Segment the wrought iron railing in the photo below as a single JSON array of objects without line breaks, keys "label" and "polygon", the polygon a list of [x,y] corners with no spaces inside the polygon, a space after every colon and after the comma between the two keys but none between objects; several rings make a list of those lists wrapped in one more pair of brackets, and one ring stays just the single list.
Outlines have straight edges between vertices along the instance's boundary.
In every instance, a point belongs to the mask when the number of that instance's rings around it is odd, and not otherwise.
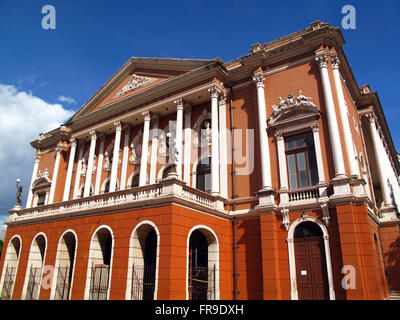
[{"label": "wrought iron railing", "polygon": [[70,266],[59,266],[58,268],[56,284],[55,295],[54,299],[57,300],[68,300],[69,298],[69,294],[71,286],[71,275],[72,267]]},{"label": "wrought iron railing", "polygon": [[194,300],[216,300],[216,269],[215,264],[212,268],[202,267],[190,267],[189,272],[189,299]]},{"label": "wrought iron railing", "polygon": [[29,273],[29,276],[27,288],[25,299],[28,300],[34,300],[38,299],[38,296],[40,287],[40,283],[42,272],[42,267],[35,267],[31,266]]},{"label": "wrought iron railing", "polygon": [[16,267],[11,266],[10,268],[7,264],[5,271],[4,279],[3,284],[0,300],[10,300],[11,298],[12,290],[14,282],[15,277]]},{"label": "wrought iron railing", "polygon": [[132,265],[132,274],[131,297],[132,300],[154,300],[155,283],[155,279],[156,267],[153,265]]},{"label": "wrought iron railing", "polygon": [[90,291],[89,289],[90,296],[89,299],[92,300],[107,300],[107,296],[109,283],[109,276],[110,266],[103,264],[99,264],[92,266]]}]

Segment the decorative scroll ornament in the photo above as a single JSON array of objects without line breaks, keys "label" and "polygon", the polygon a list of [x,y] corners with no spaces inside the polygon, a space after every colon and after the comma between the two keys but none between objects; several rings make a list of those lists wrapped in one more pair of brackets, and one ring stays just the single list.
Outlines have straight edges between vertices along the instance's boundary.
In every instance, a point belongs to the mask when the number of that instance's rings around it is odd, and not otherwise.
[{"label": "decorative scroll ornament", "polygon": [[282,219],[282,223],[284,226],[286,230],[288,230],[290,225],[289,213],[289,209],[285,208],[283,208],[282,210],[281,208]]},{"label": "decorative scroll ornament", "polygon": [[283,100],[280,96],[279,98],[280,102],[278,106],[272,105],[273,112],[271,117],[269,121],[270,124],[274,123],[276,120],[285,114],[292,112],[296,110],[302,110],[307,109],[314,112],[319,113],[318,107],[312,102],[310,97],[305,97],[300,89],[298,97],[294,97],[293,95],[289,94],[286,100]]},{"label": "decorative scroll ornament", "polygon": [[44,170],[39,170],[37,177],[37,179],[42,178],[47,178],[49,177],[49,173],[47,168],[43,171]]},{"label": "decorative scroll ornament", "polygon": [[154,82],[156,79],[146,77],[138,76],[135,74],[133,74],[129,82],[121,89],[115,94],[115,97],[118,97],[130,91],[134,90],[152,82]]}]

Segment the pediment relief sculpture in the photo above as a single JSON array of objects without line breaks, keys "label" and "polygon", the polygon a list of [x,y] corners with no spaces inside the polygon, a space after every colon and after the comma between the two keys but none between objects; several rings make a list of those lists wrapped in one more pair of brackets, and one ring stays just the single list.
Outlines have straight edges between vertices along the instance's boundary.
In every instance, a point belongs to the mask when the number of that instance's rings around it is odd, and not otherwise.
[{"label": "pediment relief sculpture", "polygon": [[134,73],[128,83],[123,86],[115,95],[115,97],[118,97],[130,91],[134,90],[152,82],[154,82],[156,79],[140,76],[135,75]]},{"label": "pediment relief sculpture", "polygon": [[281,97],[279,97],[280,103],[277,105],[272,105],[273,113],[269,120],[269,124],[273,125],[280,120],[290,117],[290,115],[311,114],[318,114],[319,116],[320,111],[318,107],[311,101],[312,99],[303,95],[301,90],[299,90],[299,95],[296,97],[290,94],[288,96],[284,101]]}]

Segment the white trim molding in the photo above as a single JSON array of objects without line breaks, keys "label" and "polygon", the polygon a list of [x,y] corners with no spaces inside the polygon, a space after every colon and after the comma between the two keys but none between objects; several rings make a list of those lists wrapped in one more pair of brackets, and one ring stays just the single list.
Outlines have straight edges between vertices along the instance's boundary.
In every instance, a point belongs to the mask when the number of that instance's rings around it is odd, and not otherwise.
[{"label": "white trim molding", "polygon": [[331,257],[330,252],[328,231],[325,225],[318,219],[307,215],[303,215],[303,216],[294,221],[290,226],[288,232],[287,241],[288,245],[289,265],[290,276],[291,290],[291,300],[298,300],[298,294],[296,272],[296,264],[294,244],[294,232],[297,226],[302,223],[307,221],[315,223],[320,227],[323,233],[324,246],[325,252],[327,273],[328,279],[329,292],[329,296],[330,300],[335,300],[335,295],[333,279]]}]

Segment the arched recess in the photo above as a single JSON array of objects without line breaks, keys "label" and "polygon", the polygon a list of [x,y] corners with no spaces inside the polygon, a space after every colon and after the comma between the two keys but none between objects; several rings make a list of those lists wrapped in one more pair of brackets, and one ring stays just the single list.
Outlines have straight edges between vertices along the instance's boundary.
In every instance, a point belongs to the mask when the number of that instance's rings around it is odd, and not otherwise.
[{"label": "arched recess", "polygon": [[114,236],[111,228],[105,224],[97,228],[93,234],[90,244],[86,284],[84,298],[87,300],[107,300],[109,297],[112,269],[114,242]]},{"label": "arched recess", "polygon": [[[78,193],[78,198],[83,198],[84,192],[85,183],[83,183],[80,187]],[[94,187],[92,182],[90,185],[89,197],[90,195],[91,197],[94,193]]]},{"label": "arched recess", "polygon": [[9,300],[11,299],[15,281],[18,268],[22,242],[20,235],[14,235],[10,240],[7,246],[5,253],[5,257],[4,259],[2,275],[0,284],[1,292],[0,300]]},{"label": "arched recess", "polygon": [[22,293],[22,299],[29,300],[35,300],[39,298],[40,291],[42,278],[43,268],[45,264],[45,260],[47,248],[47,239],[46,235],[42,231],[36,235],[31,244],[29,256],[28,260],[24,285]]},{"label": "arched recess", "polygon": [[152,221],[146,220],[138,224],[133,231],[130,240],[127,278],[126,299],[131,300],[157,300],[158,282],[159,258],[160,233],[156,225]]},{"label": "arched recess", "polygon": [[130,189],[128,188],[138,187],[139,185],[140,169],[138,168],[129,176],[127,184],[127,188]]},{"label": "arched recess", "polygon": [[193,163],[192,170],[192,188],[200,189],[198,188],[201,187],[201,190],[206,191],[204,190],[203,190],[202,186],[199,186],[198,176],[199,170],[204,173],[206,173],[204,169],[208,168],[209,170],[209,183],[211,183],[211,154],[207,154],[206,156],[201,156]]},{"label": "arched recess", "polygon": [[188,300],[217,300],[220,298],[219,289],[219,241],[214,231],[209,227],[202,225],[198,225],[189,230],[187,241],[187,247],[186,298]]},{"label": "arched recess", "polygon": [[52,299],[57,300],[69,300],[73,283],[73,277],[75,269],[75,262],[77,246],[77,236],[74,230],[70,229],[65,231],[60,238],[57,249],[56,260],[55,264],[54,277],[52,284],[52,288],[51,295]]},{"label": "arched recess", "polygon": [[[300,225],[305,222],[311,222],[317,225],[322,233],[321,238],[322,236],[323,242],[325,259],[324,263],[326,267],[327,282],[328,288],[328,295],[330,300],[335,300],[335,294],[333,280],[332,267],[329,243],[329,237],[327,229],[325,225],[318,219],[307,215],[303,215],[292,223],[288,230],[288,234],[287,241],[288,245],[289,265],[290,274],[291,292],[291,300],[299,300],[298,285],[298,272],[296,265],[295,242],[295,234],[296,228]],[[304,270],[302,275],[307,276],[309,272],[308,270]],[[300,270],[300,275],[302,273]]]},{"label": "arched recess", "polygon": [[[110,177],[107,177],[104,181],[101,187],[101,194],[108,193],[110,188]],[[116,191],[120,190],[119,189],[119,182],[117,178],[116,183]]]},{"label": "arched recess", "polygon": [[164,165],[160,168],[157,178],[157,181],[160,181],[166,178],[173,168],[173,165],[169,163],[168,163]]}]

